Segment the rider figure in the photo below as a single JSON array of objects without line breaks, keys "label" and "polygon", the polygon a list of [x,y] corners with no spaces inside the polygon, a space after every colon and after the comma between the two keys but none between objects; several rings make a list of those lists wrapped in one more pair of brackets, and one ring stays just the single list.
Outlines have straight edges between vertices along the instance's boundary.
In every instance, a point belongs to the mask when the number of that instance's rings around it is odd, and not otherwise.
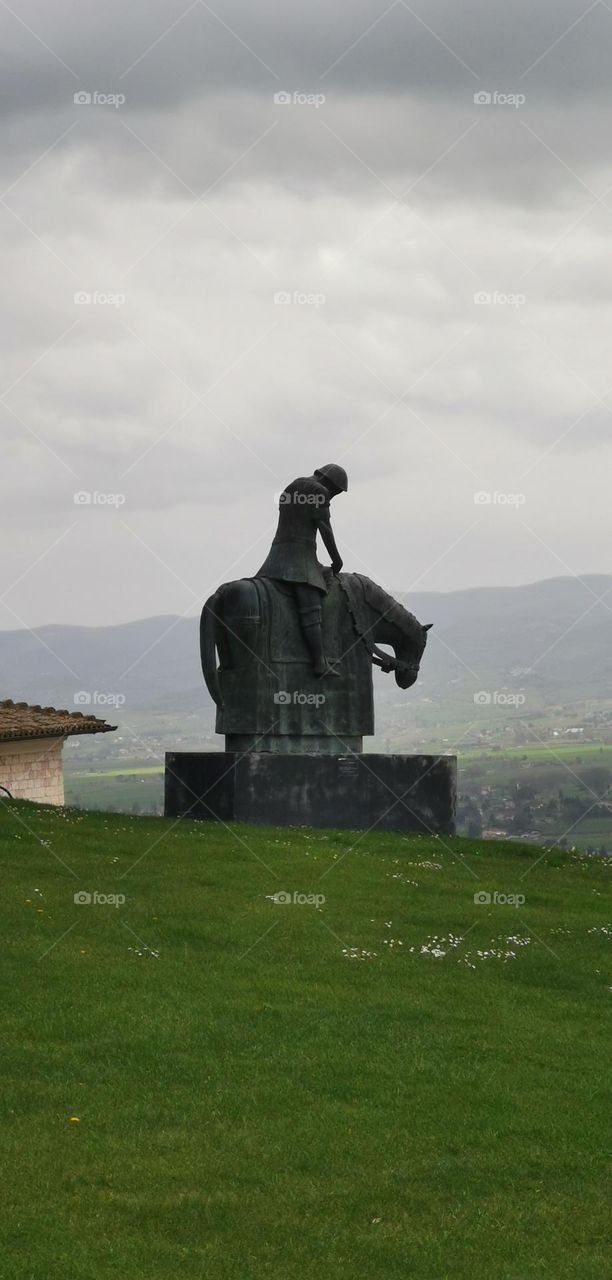
[{"label": "rider figure", "polygon": [[330,503],[332,498],[348,489],[347,474],[341,466],[331,463],[317,469],[312,476],[299,478],[289,483],[280,496],[278,526],[268,557],[256,575],[290,583],[296,600],[302,630],[311,655],[315,674],[320,677],[340,674],[324,655],[322,630],[322,598],[328,591],[329,587],[316,555],[316,538],[319,533],[331,559],[332,573],[338,574],[344,565],[337,548],[330,521]]}]

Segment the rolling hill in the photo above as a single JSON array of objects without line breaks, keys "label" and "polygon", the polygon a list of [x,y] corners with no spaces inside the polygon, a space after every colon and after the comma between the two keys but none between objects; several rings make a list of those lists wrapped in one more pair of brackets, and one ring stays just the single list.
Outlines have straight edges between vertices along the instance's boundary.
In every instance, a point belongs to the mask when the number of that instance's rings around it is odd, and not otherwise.
[{"label": "rolling hill", "polygon": [[[601,706],[612,699],[612,576],[588,575],[581,579],[562,577],[514,588],[481,588],[445,593],[395,593],[423,622],[434,622],[417,687],[401,694],[393,680],[376,672],[377,744],[407,746],[416,738],[439,741],[463,723],[489,724],[508,717],[539,718],[553,707],[582,707],[591,700]],[[126,730],[195,744],[210,739],[214,729],[213,708],[202,681],[199,663],[197,618],[162,616],[109,627],[44,626],[36,630],[0,631],[0,696],[72,707],[80,690],[97,703],[98,712]],[[488,705],[474,705],[474,697],[482,690],[491,697]],[[108,694],[121,696],[118,709],[103,700]],[[507,695],[522,694],[518,707]],[[114,751],[110,735],[104,749]]]}]

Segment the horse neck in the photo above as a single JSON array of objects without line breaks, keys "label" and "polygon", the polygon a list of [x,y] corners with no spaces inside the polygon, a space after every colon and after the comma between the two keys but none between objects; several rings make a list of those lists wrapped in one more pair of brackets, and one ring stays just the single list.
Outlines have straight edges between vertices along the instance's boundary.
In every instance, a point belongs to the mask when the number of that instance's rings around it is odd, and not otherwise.
[{"label": "horse neck", "polygon": [[388,616],[383,613],[377,613],[375,616],[375,622],[372,634],[377,642],[388,643],[396,643],[402,636],[405,640],[405,633],[401,631],[398,623]]},{"label": "horse neck", "polygon": [[366,606],[371,617],[372,638],[383,643],[413,643],[417,639],[416,632],[418,625],[415,618],[393,597],[376,583],[369,579],[362,578]]},{"label": "horse neck", "polygon": [[401,605],[378,584],[367,578],[362,578],[366,606],[371,615],[371,621],[379,620],[380,626],[387,626],[392,627],[397,624],[399,612],[404,612]]}]

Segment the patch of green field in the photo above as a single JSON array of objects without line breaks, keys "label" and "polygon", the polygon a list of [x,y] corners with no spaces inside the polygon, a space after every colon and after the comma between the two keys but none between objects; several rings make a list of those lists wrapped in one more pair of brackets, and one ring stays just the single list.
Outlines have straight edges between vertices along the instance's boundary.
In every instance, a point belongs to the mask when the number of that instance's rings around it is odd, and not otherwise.
[{"label": "patch of green field", "polygon": [[612,745],[599,743],[561,742],[555,739],[549,744],[535,746],[528,744],[500,749],[468,750],[460,752],[460,759],[465,764],[478,761],[493,760],[518,759],[554,761],[555,757],[569,762],[585,756],[585,762],[594,763],[593,756],[597,757],[597,763],[608,766],[612,761]]},{"label": "patch of green field", "polygon": [[612,831],[612,820],[609,818],[588,818],[581,821],[580,828],[583,833],[598,833],[601,835],[605,834],[609,836]]},{"label": "patch of green field", "polygon": [[[339,1280],[362,1275],[382,1280],[550,1280],[598,1280],[605,1271],[607,1216],[603,1151],[609,1054],[605,1017],[610,1001],[608,863],[515,845],[451,839],[259,828],[81,813],[6,801],[0,807],[5,929],[3,1093],[5,1101],[3,1264],[10,1280],[175,1280]],[[477,891],[524,894],[521,906],[474,902]],[[75,902],[74,893],[125,896],[124,902]]]},{"label": "patch of green field", "polygon": [[153,775],[163,775],[164,771],[164,765],[142,767],[130,766],[113,769],[101,769],[89,772],[83,772],[75,771],[70,775],[72,779],[89,779],[122,777],[136,775],[140,776]]},{"label": "patch of green field", "polygon": [[[576,824],[571,831],[569,838],[569,843],[578,850],[584,850],[590,848],[597,850],[603,845],[608,852],[612,849],[612,819],[608,818],[597,819],[587,818]],[[566,829],[560,824],[552,824],[550,834],[552,838],[558,838],[564,836]]]},{"label": "patch of green field", "polygon": [[164,771],[158,768],[103,771],[92,773],[67,773],[65,777],[65,791],[66,803],[85,810],[95,809],[124,812],[157,813],[163,809]]}]

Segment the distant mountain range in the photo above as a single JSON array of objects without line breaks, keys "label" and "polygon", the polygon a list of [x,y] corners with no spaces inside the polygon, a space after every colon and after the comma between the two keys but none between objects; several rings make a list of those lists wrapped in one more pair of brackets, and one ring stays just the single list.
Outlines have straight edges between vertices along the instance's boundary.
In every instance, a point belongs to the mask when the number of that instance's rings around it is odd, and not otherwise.
[{"label": "distant mountain range", "polygon": [[[445,593],[419,592],[396,596],[423,622],[433,623],[419,681],[413,690],[401,693],[392,678],[376,672],[377,737],[393,740],[416,725],[456,723],[466,716],[486,717],[487,707],[473,703],[478,692],[490,695],[491,705],[505,708],[507,695],[522,691],[525,717],[537,709],[612,699],[612,575],[587,575],[581,579],[562,577],[514,588],[481,588]],[[60,707],[89,707],[112,722],[136,726],[139,732],[177,733],[196,742],[213,733],[213,709],[201,677],[198,647],[198,619],[163,616],[109,627],[43,626],[34,630],[0,631],[0,696]],[[126,700],[117,706],[103,700],[110,694]]]}]

